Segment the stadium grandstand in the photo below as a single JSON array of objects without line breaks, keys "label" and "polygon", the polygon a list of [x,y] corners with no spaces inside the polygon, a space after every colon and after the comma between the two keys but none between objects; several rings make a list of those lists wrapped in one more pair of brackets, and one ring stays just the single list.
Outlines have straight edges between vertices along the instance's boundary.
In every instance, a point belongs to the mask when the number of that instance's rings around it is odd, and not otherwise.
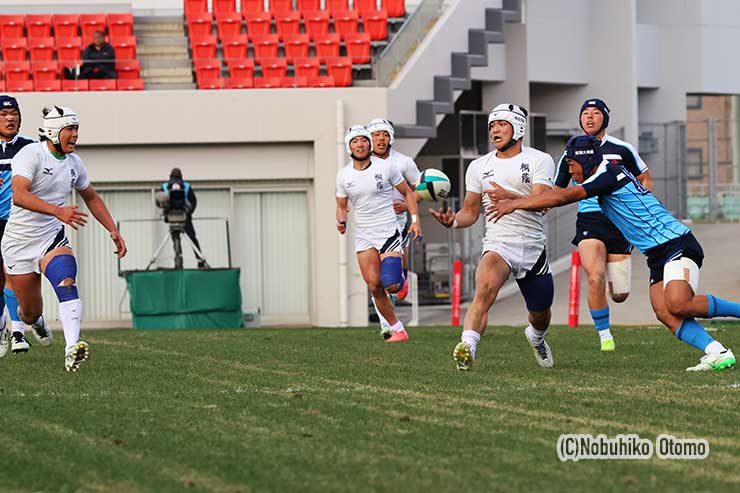
[{"label": "stadium grandstand", "polygon": [[[453,182],[452,204],[458,205],[464,191],[464,171],[472,160],[489,151],[485,118],[496,103],[512,101],[529,109],[530,127],[525,142],[558,158],[568,137],[579,131],[577,111],[585,97],[599,96],[612,107],[610,132],[644,150],[655,180],[655,192],[672,211],[685,218],[686,197],[681,178],[687,95],[740,93],[740,65],[727,63],[720,47],[740,43],[737,32],[720,26],[740,27],[734,0],[688,2],[683,10],[671,9],[669,0],[238,0],[95,0],[88,2],[53,0],[3,0],[0,18],[0,89],[18,98],[23,114],[21,133],[35,138],[43,105],[56,104],[75,108],[81,120],[79,153],[86,162],[91,179],[112,210],[129,245],[130,253],[119,266],[110,252],[107,234],[95,225],[70,233],[81,263],[81,294],[86,307],[86,325],[119,327],[131,322],[125,284],[117,272],[145,268],[166,230],[154,203],[154,194],[173,167],[179,167],[198,193],[198,208],[193,221],[211,267],[240,267],[244,313],[259,313],[263,324],[337,326],[368,324],[368,298],[349,243],[335,231],[335,176],[347,160],[342,139],[347,127],[383,117],[395,122],[397,150],[414,157],[420,168],[442,169]],[[413,269],[419,273],[420,293],[431,301],[448,298],[449,252],[463,260],[463,294],[469,297],[483,228],[449,235],[423,211],[424,244],[414,248]],[[116,53],[117,79],[65,79],[65,69],[75,69],[94,31],[102,31]],[[576,208],[570,207],[547,215],[548,251],[553,262],[569,253]],[[197,259],[186,249],[186,266],[195,267]],[[660,125],[664,133],[651,132],[647,125]],[[48,319],[55,319],[54,306],[49,303]]]}]

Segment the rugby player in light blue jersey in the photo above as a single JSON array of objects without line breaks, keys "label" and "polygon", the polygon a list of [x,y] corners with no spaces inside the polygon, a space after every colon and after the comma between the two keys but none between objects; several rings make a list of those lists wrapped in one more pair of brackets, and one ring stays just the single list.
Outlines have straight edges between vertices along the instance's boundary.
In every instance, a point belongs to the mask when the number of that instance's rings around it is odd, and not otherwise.
[{"label": "rugby player in light blue jersey", "polygon": [[715,371],[734,367],[736,360],[732,352],[710,336],[695,317],[708,318],[726,316],[740,318],[740,304],[715,297],[711,294],[703,295],[696,294],[699,281],[699,272],[704,256],[701,247],[689,228],[680,222],[626,169],[603,158],[599,140],[589,135],[570,138],[566,146],[566,157],[571,175],[580,186],[553,190],[537,195],[510,200],[502,199],[495,188],[487,191],[493,202],[487,210],[487,216],[495,221],[516,210],[535,210],[566,205],[590,197],[598,197],[600,207],[609,220],[624,234],[625,238],[646,256],[650,274],[650,300],[657,318],[673,332],[677,338],[705,353],[698,365],[687,368],[687,371]]}]

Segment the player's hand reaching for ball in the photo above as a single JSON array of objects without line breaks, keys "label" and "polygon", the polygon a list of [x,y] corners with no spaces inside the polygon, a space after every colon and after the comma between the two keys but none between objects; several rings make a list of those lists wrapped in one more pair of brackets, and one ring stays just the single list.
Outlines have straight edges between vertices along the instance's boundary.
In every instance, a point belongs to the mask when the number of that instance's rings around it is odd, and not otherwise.
[{"label": "player's hand reaching for ball", "polygon": [[58,208],[56,216],[59,220],[77,230],[78,226],[83,227],[86,225],[88,214],[79,210],[79,205],[73,204],[69,204]]},{"label": "player's hand reaching for ball", "polygon": [[455,220],[455,212],[449,207],[445,212],[442,207],[437,211],[430,209],[428,210],[436,220],[441,224],[447,228],[451,228]]},{"label": "player's hand reaching for ball", "polygon": [[112,232],[111,231],[110,236],[114,243],[116,247],[116,254],[119,259],[125,256],[127,252],[127,248],[125,242],[119,232],[116,230]]}]

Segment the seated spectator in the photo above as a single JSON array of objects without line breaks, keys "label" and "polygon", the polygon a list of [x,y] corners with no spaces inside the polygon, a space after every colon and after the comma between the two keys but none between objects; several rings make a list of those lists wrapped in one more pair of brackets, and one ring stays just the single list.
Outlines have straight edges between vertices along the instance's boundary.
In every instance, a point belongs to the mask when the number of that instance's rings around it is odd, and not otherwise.
[{"label": "seated spectator", "polygon": [[117,73],[115,69],[115,53],[114,49],[105,39],[104,33],[100,31],[96,31],[93,35],[93,42],[82,51],[82,59],[83,63],[79,68],[71,69],[65,68],[65,78],[70,79],[117,79]]}]

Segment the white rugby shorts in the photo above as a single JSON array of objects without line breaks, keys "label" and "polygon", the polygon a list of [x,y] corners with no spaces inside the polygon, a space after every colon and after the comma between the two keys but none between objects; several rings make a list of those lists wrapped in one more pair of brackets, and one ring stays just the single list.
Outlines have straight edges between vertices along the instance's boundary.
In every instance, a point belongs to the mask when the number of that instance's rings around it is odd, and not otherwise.
[{"label": "white rugby shorts", "polygon": [[401,234],[396,225],[380,227],[375,227],[371,229],[361,229],[359,228],[355,230],[355,241],[356,253],[374,248],[381,254],[392,252],[401,252],[401,245],[402,241]]},{"label": "white rugby shorts", "polygon": [[41,274],[40,266],[41,260],[47,252],[56,248],[65,246],[69,246],[69,241],[65,234],[64,228],[61,228],[52,235],[35,239],[19,240],[9,237],[7,234],[3,236],[1,245],[2,255],[5,268],[8,274],[15,275],[33,273]]},{"label": "white rugby shorts", "polygon": [[545,241],[517,240],[513,238],[512,239],[493,241],[484,241],[483,250],[481,257],[488,252],[495,252],[499,254],[509,266],[511,270],[511,275],[516,279],[522,279],[530,272],[535,276],[541,276],[549,273],[550,269],[545,250]]}]

